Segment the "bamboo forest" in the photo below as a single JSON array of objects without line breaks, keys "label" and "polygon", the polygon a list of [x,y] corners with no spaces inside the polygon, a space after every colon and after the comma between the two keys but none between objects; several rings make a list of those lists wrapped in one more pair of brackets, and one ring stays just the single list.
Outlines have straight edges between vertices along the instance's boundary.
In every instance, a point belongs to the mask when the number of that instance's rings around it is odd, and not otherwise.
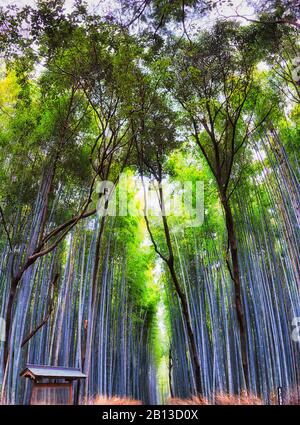
[{"label": "bamboo forest", "polygon": [[140,404],[145,405],[300,404],[300,71],[300,0],[101,0],[0,0],[0,404]]}]

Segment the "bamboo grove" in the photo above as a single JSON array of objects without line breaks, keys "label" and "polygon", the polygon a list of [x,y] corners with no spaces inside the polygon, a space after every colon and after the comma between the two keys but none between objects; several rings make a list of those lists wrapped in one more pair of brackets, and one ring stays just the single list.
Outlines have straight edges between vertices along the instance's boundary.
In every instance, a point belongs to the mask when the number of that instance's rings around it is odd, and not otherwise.
[{"label": "bamboo grove", "polygon": [[[74,403],[90,403],[95,397],[136,399],[145,404],[160,404],[171,398],[207,400],[214,404],[219,395],[258,397],[265,404],[273,403],[277,387],[282,387],[285,401],[300,397],[300,233],[299,140],[300,88],[299,11],[292,1],[249,2],[255,17],[215,17],[219,2],[198,0],[183,2],[122,1],[107,5],[109,13],[89,8],[89,2],[74,1],[71,7],[62,0],[37,1],[36,5],[0,7],[0,214],[0,311],[2,334],[0,345],[0,399],[3,404],[29,404],[31,383],[19,377],[26,364],[73,367],[82,370],[88,378],[74,386]],[[188,181],[193,188],[201,181],[203,203],[198,205],[194,190],[191,196],[191,210],[181,204],[165,215],[166,204]],[[128,202],[137,214],[124,214],[119,207],[110,215],[114,195],[119,202],[125,189]],[[145,203],[149,189],[155,194],[157,214]],[[201,222],[190,225],[195,209]],[[103,183],[109,181],[116,190],[109,191]],[[173,189],[171,194],[165,191],[165,182]],[[47,402],[45,393],[39,402]]]}]

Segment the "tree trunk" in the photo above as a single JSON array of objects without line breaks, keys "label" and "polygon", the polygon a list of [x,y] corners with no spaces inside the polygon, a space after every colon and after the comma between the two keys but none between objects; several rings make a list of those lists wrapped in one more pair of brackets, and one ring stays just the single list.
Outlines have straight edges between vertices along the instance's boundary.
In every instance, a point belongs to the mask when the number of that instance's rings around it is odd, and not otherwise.
[{"label": "tree trunk", "polygon": [[9,296],[7,308],[6,313],[5,332],[4,351],[3,368],[3,372],[7,366],[9,355],[9,339],[11,326],[12,318],[12,313],[14,301],[18,283],[14,278],[11,282]]},{"label": "tree trunk", "polygon": [[159,189],[160,203],[162,213],[162,217],[166,241],[168,247],[169,255],[169,259],[167,260],[167,264],[169,269],[174,286],[181,303],[183,316],[184,316],[189,342],[191,354],[191,358],[194,370],[196,385],[196,390],[198,395],[202,393],[200,366],[195,338],[192,327],[191,322],[188,306],[187,298],[179,283],[175,269],[174,264],[174,256],[173,249],[170,232],[166,215],[165,214],[165,206],[164,199],[163,190],[160,183]]},{"label": "tree trunk", "polygon": [[91,317],[88,318],[88,324],[87,337],[85,357],[83,361],[83,369],[87,377],[85,381],[85,396],[87,397],[88,393],[89,379],[90,366],[91,358],[91,351],[94,331],[95,321],[95,316],[97,296],[98,283],[99,267],[100,258],[102,243],[102,237],[104,233],[105,221],[106,216],[104,215],[101,219],[100,226],[98,230],[95,252],[93,272],[91,286],[92,295],[91,306]]},{"label": "tree trunk", "polygon": [[188,307],[186,296],[181,289],[175,270],[173,262],[168,262],[168,265],[170,272],[176,291],[181,303],[182,311],[185,321],[189,342],[191,353],[191,358],[193,365],[195,377],[197,395],[202,395],[201,375],[200,370],[200,366],[194,334],[192,328]]},{"label": "tree trunk", "polygon": [[[168,250],[168,257],[164,256],[157,246],[152,232],[149,223],[146,212],[146,207],[144,211],[144,216],[149,234],[155,250],[162,260],[167,264],[175,290],[179,298],[182,310],[184,320],[188,336],[188,340],[190,351],[193,370],[196,383],[196,391],[198,395],[201,395],[202,391],[200,367],[195,338],[192,327],[191,322],[186,295],[182,289],[178,280],[174,264],[174,256],[172,242],[168,223],[165,211],[165,206],[163,190],[161,184],[161,178],[158,178],[157,181],[159,185],[159,201],[162,217],[165,238]],[[145,186],[144,188],[144,196],[145,194]],[[146,200],[144,205],[146,206]]]},{"label": "tree trunk", "polygon": [[235,232],[234,222],[231,207],[226,195],[221,193],[221,201],[224,209],[228,239],[231,257],[232,265],[232,270],[228,261],[227,263],[230,274],[234,284],[235,296],[235,305],[239,327],[241,344],[242,360],[243,368],[245,379],[246,389],[249,390],[248,367],[247,353],[246,332],[245,319],[242,306],[241,286],[239,265],[238,256],[237,240]]},{"label": "tree trunk", "polygon": [[[14,302],[17,288],[25,271],[33,264],[35,260],[27,258],[24,265],[20,267],[19,271],[14,276],[13,263],[12,259],[12,276],[7,307],[5,321],[6,319],[5,330],[4,352],[3,369],[4,373],[8,364],[9,356],[9,343],[12,321],[13,321],[12,316]],[[46,173],[41,184],[42,198],[43,199],[42,214],[39,223],[36,225],[39,226],[37,236],[29,241],[28,253],[28,257],[30,257],[33,253],[43,236],[47,218],[49,199],[52,191],[56,164],[58,157],[56,157],[54,164],[52,164],[50,171]]]},{"label": "tree trunk", "polygon": [[173,365],[172,356],[171,347],[169,350],[169,374],[168,372],[169,384],[170,394],[171,398],[174,398],[174,395],[172,381],[172,369]]}]

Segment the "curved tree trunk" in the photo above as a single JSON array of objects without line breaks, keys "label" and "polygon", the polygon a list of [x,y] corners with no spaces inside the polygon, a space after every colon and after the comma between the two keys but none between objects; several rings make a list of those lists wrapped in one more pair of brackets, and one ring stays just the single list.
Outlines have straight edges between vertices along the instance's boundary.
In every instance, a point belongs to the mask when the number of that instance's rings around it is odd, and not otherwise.
[{"label": "curved tree trunk", "polygon": [[161,210],[162,208],[162,217],[166,241],[168,248],[169,253],[169,257],[166,262],[169,269],[172,280],[177,294],[180,300],[188,336],[192,362],[193,366],[196,385],[196,390],[198,395],[202,393],[202,389],[200,368],[200,364],[197,351],[197,346],[195,336],[193,332],[190,315],[188,307],[188,303],[186,295],[182,289],[178,280],[175,268],[174,261],[174,256],[173,249],[170,232],[166,215],[165,214],[164,199],[163,190],[160,183],[159,191]]},{"label": "curved tree trunk", "polygon": [[234,284],[235,300],[235,304],[239,328],[241,345],[242,361],[245,380],[246,387],[247,391],[249,389],[248,368],[247,351],[246,332],[245,319],[243,311],[241,290],[240,271],[239,266],[238,255],[237,240],[235,230],[233,217],[231,207],[228,199],[225,194],[221,194],[221,201],[224,209],[227,233],[231,257],[232,269],[230,265],[228,260],[227,262],[228,268],[232,279]]},{"label": "curved tree trunk", "polygon": [[174,284],[176,291],[181,303],[182,311],[185,321],[189,342],[191,354],[195,377],[197,395],[202,394],[201,376],[200,369],[200,365],[197,350],[195,338],[192,327],[188,308],[188,304],[187,299],[185,294],[182,290],[178,281],[173,262],[167,262],[172,280]]}]

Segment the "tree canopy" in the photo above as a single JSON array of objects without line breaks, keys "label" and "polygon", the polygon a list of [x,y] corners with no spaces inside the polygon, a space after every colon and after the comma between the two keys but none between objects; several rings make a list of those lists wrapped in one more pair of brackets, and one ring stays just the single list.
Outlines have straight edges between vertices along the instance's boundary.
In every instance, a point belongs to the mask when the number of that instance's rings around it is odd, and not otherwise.
[{"label": "tree canopy", "polygon": [[[74,401],[84,403],[97,394],[133,398],[151,404],[166,402],[166,398],[196,398],[201,403],[217,403],[219,395],[258,397],[261,403],[271,403],[277,387],[284,387],[286,403],[299,386],[300,350],[290,331],[300,313],[299,104],[299,2],[282,0],[242,2],[254,12],[244,15],[229,1],[190,0],[180,1],[121,0],[114,5],[92,8],[90,2],[74,0],[70,6],[63,0],[38,0],[23,7],[16,5],[0,6],[0,317],[4,317],[6,338],[0,341],[0,398],[5,403],[29,403],[30,387],[19,378],[20,368],[29,362],[81,368],[88,379],[76,387]],[[129,214],[119,206],[123,199],[133,208]],[[222,7],[228,7],[233,13],[225,17]]]}]

